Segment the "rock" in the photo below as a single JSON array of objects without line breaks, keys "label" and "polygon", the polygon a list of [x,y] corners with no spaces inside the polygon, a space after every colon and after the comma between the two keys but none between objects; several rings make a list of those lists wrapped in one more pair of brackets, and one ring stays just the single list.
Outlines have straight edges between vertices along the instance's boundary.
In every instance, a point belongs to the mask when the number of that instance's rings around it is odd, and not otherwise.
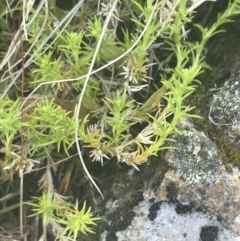
[{"label": "rock", "polygon": [[[105,200],[97,199],[95,215],[103,217],[98,223],[95,236],[88,240],[113,241],[157,241],[161,240],[182,241],[223,241],[227,240],[236,241],[240,241],[240,216],[239,212],[240,202],[240,173],[237,167],[232,167],[232,172],[228,173],[223,164],[216,145],[203,131],[197,129],[191,121],[186,119],[179,126],[182,135],[176,134],[172,135],[176,142],[170,143],[177,149],[172,149],[167,151],[164,156],[150,158],[149,165],[145,164],[140,166],[140,171],[125,166],[113,172],[112,168],[109,169],[103,168],[102,176],[108,177],[107,181],[103,183],[102,189],[104,192]],[[168,163],[174,167],[174,170],[169,169]]]},{"label": "rock", "polygon": [[203,131],[198,131],[189,120],[186,119],[180,123],[178,127],[181,132],[180,134],[175,134],[172,136],[175,142],[171,144],[174,149],[170,150],[166,153],[166,160],[175,168],[177,173],[188,183],[205,183],[205,185],[210,186],[217,182],[224,168],[216,146],[206,135]]},{"label": "rock", "polygon": [[[238,140],[240,136],[240,71],[232,75],[230,79],[226,81],[220,91],[214,96],[210,110],[209,117],[212,123],[220,127],[221,132],[225,135],[232,144],[239,146]],[[240,69],[240,61],[239,63],[239,71]]]},{"label": "rock", "polygon": [[[163,181],[156,192],[151,188],[145,188],[142,193],[143,199],[127,213],[121,217],[119,222],[113,223],[111,222],[109,227],[101,233],[100,238],[101,241],[157,241],[161,240],[182,241],[180,240],[189,241],[226,241],[224,240],[238,241],[240,237],[238,232],[232,230],[238,229],[236,218],[238,213],[236,209],[240,202],[230,201],[227,195],[232,195],[236,189],[235,184],[231,184],[231,190],[223,190],[226,196],[225,202],[219,201],[214,202],[215,198],[222,200],[221,191],[219,187],[222,183],[217,184],[210,189],[198,184],[188,184],[179,178],[179,176],[173,171],[168,171]],[[225,212],[225,218],[219,220],[218,212]],[[223,225],[223,220],[227,222],[228,218],[233,222]],[[224,180],[232,180],[229,174],[229,178],[223,177]],[[171,193],[173,185],[175,186],[173,193]],[[201,193],[201,187],[204,197],[198,193]],[[126,195],[121,197],[125,199]],[[230,212],[226,212],[227,208]]]},{"label": "rock", "polygon": [[[158,198],[155,200],[160,201],[170,201],[176,203],[185,203],[190,204],[200,209],[216,218],[222,226],[237,233],[240,233],[240,216],[239,212],[240,200],[240,179],[239,181],[240,173],[237,168],[233,168],[233,173],[222,172],[222,175],[217,183],[211,187],[206,186],[202,183],[194,184],[188,184],[183,180],[173,171],[168,171],[157,193]],[[174,198],[169,198],[168,191],[171,186],[175,186],[174,190],[178,189],[175,194]]]},{"label": "rock", "polygon": [[219,131],[235,146],[239,148],[240,146],[239,142],[240,134],[240,43],[240,19],[239,17],[229,30],[227,35],[222,39],[224,48],[222,52],[224,68],[228,70],[230,75],[218,92],[214,96],[212,100],[209,112],[209,119],[214,125],[218,126]]}]

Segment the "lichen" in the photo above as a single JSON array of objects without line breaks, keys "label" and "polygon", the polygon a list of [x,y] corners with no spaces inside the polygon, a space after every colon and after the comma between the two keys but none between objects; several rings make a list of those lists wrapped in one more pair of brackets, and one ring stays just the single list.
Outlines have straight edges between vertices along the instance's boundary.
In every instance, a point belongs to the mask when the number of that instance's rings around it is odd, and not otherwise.
[{"label": "lichen", "polygon": [[222,162],[220,158],[215,144],[207,138],[203,132],[200,132],[194,129],[190,122],[185,122],[179,127],[183,129],[187,126],[191,129],[187,131],[185,130],[182,135],[176,134],[173,136],[176,141],[173,145],[176,149],[171,150],[172,155],[169,155],[170,158],[167,159],[170,164],[172,164],[178,174],[187,182],[191,184],[201,182],[205,182],[212,185],[218,181],[220,176],[221,176]]},{"label": "lichen", "polygon": [[[194,113],[199,115],[203,118],[193,120],[194,123],[217,145],[220,157],[226,167],[227,171],[231,172],[231,168],[228,167],[233,165],[240,166],[239,134],[240,127],[239,123],[240,117],[239,111],[240,105],[239,101],[240,85],[240,75],[239,71],[240,61],[239,56],[240,44],[239,46],[240,33],[239,29],[240,23],[240,17],[234,21],[236,22],[226,26],[226,30],[227,34],[221,35],[217,35],[209,42],[208,47],[209,51],[207,57],[208,62],[212,69],[207,71],[200,77],[202,84],[187,103],[193,106],[196,106]],[[208,117],[212,118],[213,123]],[[214,121],[217,125],[213,124]]]}]

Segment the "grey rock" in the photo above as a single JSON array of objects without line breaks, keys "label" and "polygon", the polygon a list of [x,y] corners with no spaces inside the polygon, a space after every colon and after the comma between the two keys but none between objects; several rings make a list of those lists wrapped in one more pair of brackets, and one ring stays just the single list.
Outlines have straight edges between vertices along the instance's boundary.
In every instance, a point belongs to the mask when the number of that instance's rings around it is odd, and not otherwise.
[{"label": "grey rock", "polygon": [[240,43],[240,19],[237,19],[233,26],[223,40],[222,48],[222,53],[224,66],[221,67],[228,70],[230,75],[226,80],[224,84],[220,89],[213,97],[209,112],[209,120],[214,124],[219,127],[219,131],[235,146],[240,147],[239,143],[240,131]]},{"label": "grey rock", "polygon": [[205,185],[210,186],[217,182],[221,174],[223,167],[221,158],[219,156],[216,145],[201,131],[196,130],[193,125],[190,121],[186,119],[180,123],[179,128],[182,134],[174,134],[172,138],[176,141],[172,145],[175,149],[169,150],[166,154],[166,160],[175,168],[177,173],[188,183],[205,183]]}]

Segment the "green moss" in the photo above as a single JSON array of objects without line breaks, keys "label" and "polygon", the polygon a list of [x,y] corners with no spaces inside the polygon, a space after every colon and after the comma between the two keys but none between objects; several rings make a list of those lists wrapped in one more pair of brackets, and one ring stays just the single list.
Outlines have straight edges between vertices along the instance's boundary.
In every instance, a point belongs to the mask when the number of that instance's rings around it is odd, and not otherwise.
[{"label": "green moss", "polygon": [[240,166],[240,160],[239,158],[240,154],[240,150],[236,147],[228,140],[217,130],[216,126],[215,126],[209,122],[205,117],[204,119],[200,120],[195,120],[195,123],[200,126],[207,135],[215,142],[218,147],[219,152],[225,166],[229,165],[227,164],[232,164],[238,166]]}]

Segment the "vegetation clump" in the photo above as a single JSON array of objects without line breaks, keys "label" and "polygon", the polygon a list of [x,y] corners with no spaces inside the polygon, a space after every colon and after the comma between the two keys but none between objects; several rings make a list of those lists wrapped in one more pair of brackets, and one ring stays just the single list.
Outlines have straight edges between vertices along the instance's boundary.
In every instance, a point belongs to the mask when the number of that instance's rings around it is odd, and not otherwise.
[{"label": "vegetation clump", "polygon": [[[21,233],[23,237],[23,205],[32,206],[33,216],[41,215],[44,229],[43,236],[45,238],[48,226],[59,240],[76,240],[79,231],[86,233],[92,232],[90,226],[97,220],[83,202],[83,208],[79,212],[77,199],[75,206],[63,195],[69,186],[74,167],[77,166],[90,183],[102,194],[86,167],[81,153],[84,148],[89,150],[92,161],[97,161],[104,165],[105,160],[115,157],[119,163],[125,163],[137,169],[139,165],[147,161],[150,156],[157,155],[158,151],[167,148],[164,144],[172,140],[171,134],[178,133],[177,124],[186,117],[198,117],[190,113],[193,107],[184,105],[184,100],[192,94],[200,83],[196,78],[207,66],[204,61],[203,52],[207,40],[216,33],[219,26],[229,21],[235,15],[240,13],[238,0],[229,4],[225,12],[219,15],[215,23],[207,29],[200,25],[194,25],[201,33],[201,39],[195,43],[187,40],[189,32],[187,25],[194,17],[194,10],[200,5],[199,1],[190,2],[186,0],[180,1],[110,1],[106,2],[80,1],[68,12],[58,8],[55,1],[41,1],[39,4],[24,0],[15,5],[10,5],[0,0],[2,8],[0,26],[2,33],[1,38],[7,47],[5,51],[1,48],[0,113],[0,136],[1,144],[0,177],[1,181],[14,178],[18,172],[20,189],[20,221]],[[32,201],[23,202],[23,181],[27,173],[38,172],[40,197],[34,197]],[[59,170],[63,161],[55,161],[62,155],[70,156],[71,149],[76,146],[78,152],[79,160],[68,158],[68,169],[63,171],[60,191],[55,187],[52,173]],[[153,79],[154,72],[161,72],[160,81]],[[1,190],[7,198],[8,184]],[[11,17],[16,15],[19,20],[16,24]],[[170,69],[170,63],[176,63]]]}]

